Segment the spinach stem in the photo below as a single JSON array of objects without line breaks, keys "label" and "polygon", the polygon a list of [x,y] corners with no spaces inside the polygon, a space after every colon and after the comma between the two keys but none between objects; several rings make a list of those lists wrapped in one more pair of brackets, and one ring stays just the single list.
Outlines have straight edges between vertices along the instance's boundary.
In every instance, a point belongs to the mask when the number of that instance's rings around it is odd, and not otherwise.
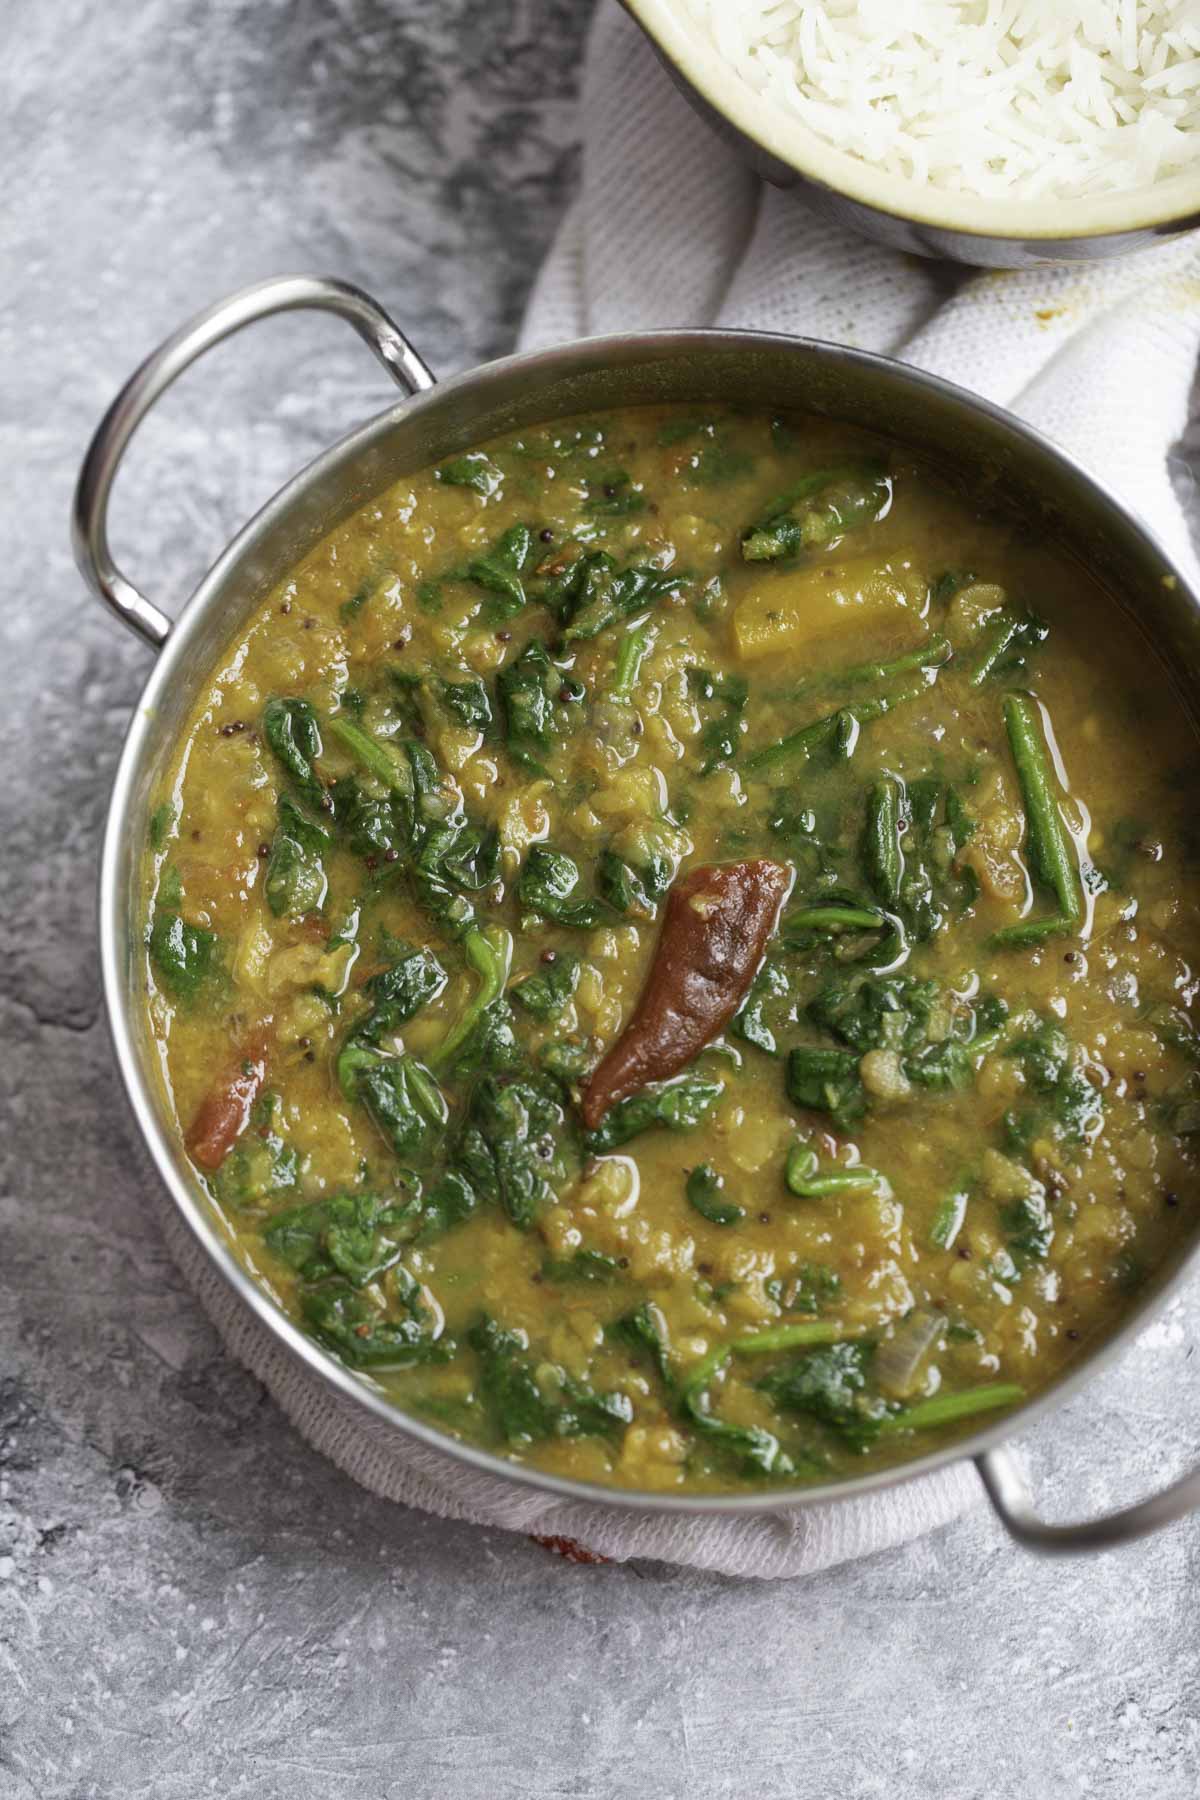
[{"label": "spinach stem", "polygon": [[803,1143],[797,1143],[790,1148],[785,1167],[785,1185],[792,1194],[802,1198],[819,1198],[859,1189],[880,1188],[884,1185],[883,1178],[876,1170],[863,1166],[825,1168],[823,1172],[816,1153]]},{"label": "spinach stem", "polygon": [[638,681],[643,661],[653,647],[658,629],[652,618],[647,617],[628,631],[623,637],[618,654],[613,684],[609,693],[612,699],[629,702]]},{"label": "spinach stem", "polygon": [[887,922],[883,911],[844,904],[829,904],[804,907],[788,915],[787,924],[789,928],[795,927],[832,932],[848,929],[859,930],[878,930]]},{"label": "spinach stem", "polygon": [[869,878],[879,898],[885,905],[894,907],[899,898],[905,860],[900,845],[900,785],[894,776],[884,775],[869,789],[864,844],[864,859]]},{"label": "spinach stem", "polygon": [[934,1248],[947,1249],[952,1248],[965,1219],[968,1196],[966,1186],[958,1186],[939,1203],[929,1233],[929,1242]]},{"label": "spinach stem", "polygon": [[1020,1385],[1009,1383],[994,1383],[954,1393],[939,1394],[908,1407],[884,1420],[882,1430],[935,1428],[981,1413],[1014,1405],[1025,1397],[1025,1391]]},{"label": "spinach stem", "polygon": [[772,1353],[788,1349],[826,1345],[840,1340],[843,1335],[842,1326],[830,1321],[811,1320],[766,1329],[750,1336],[734,1340],[729,1347],[736,1354],[750,1356]]},{"label": "spinach stem", "polygon": [[378,742],[351,720],[338,713],[328,720],[328,729],[368,771],[390,789],[411,796],[411,776],[406,766],[395,760],[386,747]]},{"label": "spinach stem", "polygon": [[790,734],[775,744],[766,746],[752,754],[743,765],[747,773],[757,774],[772,771],[796,758],[807,761],[814,753],[837,746],[839,733],[851,728],[856,737],[858,727],[883,717],[900,706],[919,698],[928,691],[929,682],[919,680],[890,694],[852,703]]},{"label": "spinach stem", "polygon": [[811,472],[770,503],[764,515],[743,533],[741,543],[743,559],[753,562],[790,558],[805,550],[820,548],[870,520],[883,517],[891,503],[892,485],[883,464],[869,460]]},{"label": "spinach stem", "polygon": [[479,986],[469,1005],[429,1059],[433,1069],[441,1069],[450,1064],[475,1026],[484,1011],[502,995],[511,965],[513,942],[511,934],[502,927],[489,927],[485,931],[472,924],[461,941],[467,961],[480,977]]},{"label": "spinach stem", "polygon": [[1013,926],[1001,928],[991,935],[989,942],[994,947],[1022,947],[1035,946],[1055,937],[1072,934],[1078,924],[1075,919],[1057,913],[1038,919],[1023,921]]},{"label": "spinach stem", "polygon": [[953,658],[954,651],[950,641],[942,634],[933,634],[919,647],[891,661],[874,660],[835,671],[826,676],[814,677],[792,688],[776,690],[769,697],[778,700],[798,701],[813,692],[827,692],[871,682],[883,681],[920,669],[938,669]]},{"label": "spinach stem", "polygon": [[727,1367],[732,1355],[732,1345],[723,1345],[710,1350],[686,1376],[679,1390],[680,1403],[688,1411],[695,1406],[699,1399],[715,1379]]},{"label": "spinach stem", "polygon": [[990,626],[981,655],[971,673],[969,680],[971,688],[980,687],[1006,655],[1023,629],[1023,620],[1015,613],[1006,609],[999,613]]},{"label": "spinach stem", "polygon": [[939,668],[950,660],[954,653],[950,640],[939,634],[935,634],[916,649],[891,661],[876,661],[855,665],[831,675],[820,685],[833,688],[858,685],[871,681],[882,681],[918,669]]},{"label": "spinach stem", "polygon": [[1057,785],[1040,724],[1038,704],[1031,695],[1013,691],[1004,698],[1004,717],[1026,811],[1028,852],[1037,878],[1054,893],[1058,901],[1057,919],[1025,922],[998,935],[999,941],[1010,943],[1036,942],[1078,922],[1083,914],[1082,892],[1074,847],[1062,818],[1056,791]]}]

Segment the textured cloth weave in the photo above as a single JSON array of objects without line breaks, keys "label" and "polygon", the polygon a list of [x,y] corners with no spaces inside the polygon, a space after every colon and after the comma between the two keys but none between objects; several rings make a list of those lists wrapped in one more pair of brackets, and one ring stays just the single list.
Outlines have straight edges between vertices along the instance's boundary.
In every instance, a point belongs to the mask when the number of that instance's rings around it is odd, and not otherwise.
[{"label": "textured cloth weave", "polygon": [[[1144,514],[1189,573],[1196,573],[1188,532],[1168,476],[1167,455],[1184,429],[1200,331],[1200,256],[1194,239],[1097,268],[963,276],[847,236],[795,197],[763,189],[693,115],[630,20],[603,0],[590,43],[584,86],[582,188],[535,288],[521,338],[527,348],[590,334],[670,326],[720,325],[796,333],[894,354],[1008,406],[1070,449]],[[612,1558],[650,1557],[745,1577],[800,1575],[911,1540],[955,1517],[981,1493],[972,1471],[963,1466],[848,1501],[746,1518],[668,1517],[558,1501],[475,1472],[387,1431],[314,1378],[235,1299],[170,1207],[164,1223],[172,1249],[230,1350],[260,1378],[304,1437],[361,1484],[384,1497],[448,1517],[575,1540]]]}]

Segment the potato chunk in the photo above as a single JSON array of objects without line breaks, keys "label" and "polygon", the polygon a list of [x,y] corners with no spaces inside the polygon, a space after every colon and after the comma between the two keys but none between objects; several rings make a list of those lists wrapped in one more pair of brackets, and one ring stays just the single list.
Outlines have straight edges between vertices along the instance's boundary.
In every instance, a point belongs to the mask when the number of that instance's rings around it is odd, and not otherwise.
[{"label": "potato chunk", "polygon": [[911,561],[899,556],[884,562],[869,556],[835,565],[765,574],[737,605],[732,626],[740,657],[751,660],[858,634],[878,636],[886,633],[888,644],[900,650],[917,646],[926,632],[925,618],[929,603],[929,584]]}]

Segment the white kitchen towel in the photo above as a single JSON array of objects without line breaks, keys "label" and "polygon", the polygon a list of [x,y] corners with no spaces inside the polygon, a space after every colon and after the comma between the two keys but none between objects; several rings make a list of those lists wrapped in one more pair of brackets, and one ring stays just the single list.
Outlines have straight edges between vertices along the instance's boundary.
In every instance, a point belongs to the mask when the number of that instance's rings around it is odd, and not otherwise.
[{"label": "white kitchen towel", "polygon": [[[1200,334],[1200,257],[1194,240],[1093,268],[967,276],[847,236],[795,196],[765,190],[691,113],[628,18],[603,0],[590,43],[584,84],[582,189],[535,287],[521,341],[528,347],[604,331],[712,324],[799,333],[895,354],[1006,404],[1056,438],[1104,477],[1151,521],[1180,562],[1196,571],[1188,532],[1168,476],[1167,453],[1184,429]],[[409,1443],[334,1393],[291,1356],[229,1290],[169,1206],[164,1225],[175,1253],[230,1350],[258,1375],[307,1440],[376,1494],[447,1517],[572,1540],[613,1559],[652,1558],[742,1576],[796,1576],[903,1543],[955,1518],[981,1492],[970,1468],[963,1466],[834,1505],[794,1508],[758,1517],[678,1517],[563,1502],[462,1467],[438,1452]]]}]

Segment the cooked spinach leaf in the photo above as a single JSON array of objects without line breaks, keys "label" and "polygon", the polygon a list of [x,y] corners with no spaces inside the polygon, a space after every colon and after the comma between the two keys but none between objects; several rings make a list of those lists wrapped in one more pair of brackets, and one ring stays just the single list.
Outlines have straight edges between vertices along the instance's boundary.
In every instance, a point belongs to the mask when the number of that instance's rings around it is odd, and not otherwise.
[{"label": "cooked spinach leaf", "polygon": [[783,1311],[810,1314],[820,1313],[825,1307],[837,1300],[841,1292],[841,1277],[826,1265],[806,1262],[783,1276],[773,1278],[764,1283],[764,1291]]},{"label": "cooked spinach leaf", "polygon": [[574,691],[539,639],[532,639],[515,661],[501,670],[496,682],[504,715],[506,747],[512,759],[543,778],[548,774],[543,762],[567,727],[567,705]]},{"label": "cooked spinach leaf", "polygon": [[469,451],[440,466],[436,471],[437,480],[446,485],[466,487],[486,498],[495,494],[503,484],[503,471],[483,451]]},{"label": "cooked spinach leaf", "polygon": [[213,1178],[213,1190],[219,1203],[224,1207],[241,1212],[263,1208],[284,1194],[294,1192],[300,1174],[300,1156],[281,1134],[279,1127],[281,1105],[278,1093],[268,1092],[263,1094],[253,1109],[248,1129],[242,1133]]},{"label": "cooked spinach leaf", "polygon": [[492,597],[487,610],[488,619],[495,621],[514,616],[525,608],[527,597],[521,577],[530,560],[534,535],[528,526],[519,523],[509,528],[488,551],[470,561],[463,572],[464,578],[487,590]]},{"label": "cooked spinach leaf", "polygon": [[844,1341],[806,1352],[773,1370],[757,1384],[783,1410],[808,1415],[832,1430],[850,1450],[865,1451],[874,1442],[891,1410],[886,1402],[868,1392],[868,1382],[875,1346],[864,1340]]},{"label": "cooked spinach leaf", "polygon": [[279,821],[266,864],[264,890],[268,906],[274,915],[298,918],[322,908],[328,891],[328,881],[324,860],[332,846],[328,833],[306,817],[288,795],[284,793],[279,800]]},{"label": "cooked spinach leaf", "polygon": [[659,902],[671,887],[688,844],[686,837],[671,819],[663,817],[636,822],[618,835],[612,846],[603,849],[598,860],[596,881],[599,894],[617,913],[653,919]]},{"label": "cooked spinach leaf", "polygon": [[479,1076],[472,1090],[466,1116],[452,1154],[452,1164],[481,1199],[498,1204],[519,1229],[529,1229],[543,1205],[551,1201],[577,1163],[557,1082],[533,1072]]},{"label": "cooked spinach leaf", "polygon": [[1029,1261],[1045,1261],[1055,1234],[1043,1187],[1031,1179],[1029,1192],[1000,1208],[999,1220],[1008,1249],[1019,1267]]},{"label": "cooked spinach leaf", "polygon": [[412,1214],[404,1205],[392,1206],[371,1192],[339,1194],[277,1214],[264,1232],[264,1240],[271,1253],[305,1282],[316,1283],[337,1276],[359,1289],[372,1282],[397,1262],[414,1229]]},{"label": "cooked spinach leaf", "polygon": [[1045,1133],[1067,1144],[1079,1144],[1091,1139],[1101,1124],[1104,1103],[1100,1089],[1089,1080],[1082,1054],[1052,1017],[1044,1017],[1031,1032],[1026,1032],[1007,1046],[1004,1055],[1018,1062],[1030,1092],[1040,1104],[1009,1114],[1018,1139],[1026,1142],[1031,1135]]},{"label": "cooked spinach leaf", "polygon": [[527,1444],[548,1438],[615,1433],[633,1420],[632,1403],[618,1392],[599,1393],[558,1370],[535,1369],[528,1356],[529,1345],[525,1333],[505,1329],[487,1315],[470,1330],[467,1341],[479,1358],[481,1390],[486,1411],[497,1436],[511,1445]]},{"label": "cooked spinach leaf", "polygon": [[410,1317],[395,1319],[383,1312],[367,1296],[352,1290],[329,1286],[305,1293],[300,1301],[302,1317],[311,1335],[353,1367],[378,1369],[452,1360],[456,1347],[451,1340],[432,1338],[422,1324]]},{"label": "cooked spinach leaf", "polygon": [[626,470],[616,469],[586,478],[588,493],[582,510],[594,517],[627,517],[643,512],[647,505],[647,499],[641,484],[635,481]]},{"label": "cooked spinach leaf", "polygon": [[278,762],[298,793],[313,810],[329,810],[326,792],[316,772],[315,763],[323,749],[315,710],[309,702],[300,698],[276,698],[267,701],[262,718],[263,734]]},{"label": "cooked spinach leaf", "polygon": [[543,1281],[559,1284],[605,1282],[618,1279],[622,1272],[621,1266],[617,1259],[595,1249],[585,1247],[575,1251],[568,1257],[546,1259],[540,1268]]},{"label": "cooked spinach leaf", "polygon": [[849,1131],[862,1119],[867,1107],[866,1093],[858,1073],[859,1056],[853,1052],[810,1046],[799,1046],[792,1049],[788,1061],[787,1083],[789,1096],[798,1106],[828,1113],[839,1130]]},{"label": "cooked spinach leaf", "polygon": [[664,596],[687,585],[689,578],[648,565],[633,566],[619,572],[614,558],[606,552],[593,552],[581,558],[562,594],[562,605],[565,618],[564,642],[571,643],[589,640],[619,621],[655,605]]},{"label": "cooked spinach leaf", "polygon": [[171,997],[184,1003],[194,1001],[220,969],[220,939],[211,930],[185,922],[178,912],[167,910],[160,905],[155,911],[148,938],[149,955],[156,974],[162,986]]},{"label": "cooked spinach leaf", "polygon": [[890,503],[891,485],[884,466],[868,461],[822,469],[806,476],[768,505],[760,519],[742,534],[742,556],[749,562],[789,559],[806,550],[823,548],[854,528],[881,517]]},{"label": "cooked spinach leaf", "polygon": [[511,988],[511,996],[536,1019],[548,1019],[561,1012],[574,995],[579,979],[581,964],[578,957],[566,952],[548,953],[552,960],[543,960],[537,972],[526,976]]},{"label": "cooked spinach leaf", "polygon": [[427,948],[416,949],[400,944],[395,947],[393,962],[367,979],[362,990],[372,1009],[368,1017],[355,1030],[354,1036],[376,1046],[384,1037],[397,1031],[444,990],[447,980],[446,972],[436,955]]},{"label": "cooked spinach leaf", "polygon": [[448,1106],[434,1075],[411,1054],[391,1057],[359,1050],[356,1071],[356,1094],[395,1155],[403,1160],[427,1160],[439,1144],[448,1118]]},{"label": "cooked spinach leaf", "polygon": [[723,1198],[724,1179],[710,1163],[704,1163],[691,1170],[686,1179],[686,1193],[689,1204],[702,1217],[711,1223],[723,1226],[736,1224],[745,1218],[745,1208]]},{"label": "cooked spinach leaf", "polygon": [[783,1476],[794,1472],[794,1465],[771,1433],[758,1426],[738,1426],[722,1419],[711,1411],[710,1387],[729,1359],[729,1350],[718,1350],[707,1357],[680,1381],[673,1368],[665,1320],[659,1308],[647,1302],[616,1320],[608,1328],[608,1336],[637,1353],[648,1354],[657,1370],[672,1410],[691,1430],[734,1458],[745,1474]]},{"label": "cooked spinach leaf", "polygon": [[745,727],[743,717],[749,696],[749,684],[744,676],[715,677],[709,670],[696,668],[689,671],[689,684],[698,702],[717,705],[719,709],[702,727],[698,743],[701,760],[701,774],[705,775],[731,763],[737,754]]},{"label": "cooked spinach leaf", "polygon": [[151,814],[148,830],[149,845],[153,852],[161,852],[169,840],[177,818],[177,810],[173,802],[167,801],[157,806]]},{"label": "cooked spinach leaf", "polygon": [[578,866],[572,858],[548,845],[539,843],[530,846],[517,886],[518,899],[524,908],[556,923],[579,929],[591,929],[610,916],[607,906],[595,898],[577,896],[580,879]]},{"label": "cooked spinach leaf", "polygon": [[659,1126],[678,1131],[694,1128],[711,1110],[723,1093],[723,1084],[717,1081],[690,1075],[665,1084],[653,1084],[611,1108],[598,1128],[587,1135],[585,1142],[588,1150],[599,1155],[616,1149],[644,1131]]},{"label": "cooked spinach leaf", "polygon": [[435,686],[435,692],[442,706],[456,724],[465,729],[486,732],[492,723],[492,706],[484,683],[479,677],[466,677],[455,681],[438,677]]}]

